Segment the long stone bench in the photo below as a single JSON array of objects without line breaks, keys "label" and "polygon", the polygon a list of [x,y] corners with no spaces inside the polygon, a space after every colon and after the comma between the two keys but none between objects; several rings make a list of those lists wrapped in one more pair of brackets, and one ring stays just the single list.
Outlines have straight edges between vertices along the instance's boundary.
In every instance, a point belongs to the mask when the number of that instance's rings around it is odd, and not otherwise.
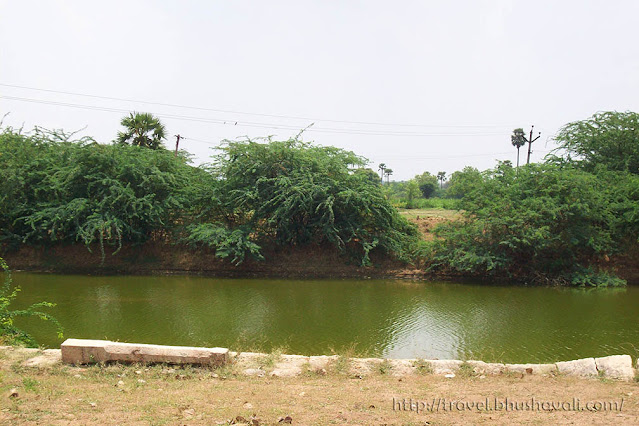
[{"label": "long stone bench", "polygon": [[82,364],[116,362],[132,363],[136,362],[147,363],[194,364],[212,366],[220,366],[228,363],[228,348],[210,348],[124,343],[101,340],[68,339],[61,344],[62,362],[72,364]]}]

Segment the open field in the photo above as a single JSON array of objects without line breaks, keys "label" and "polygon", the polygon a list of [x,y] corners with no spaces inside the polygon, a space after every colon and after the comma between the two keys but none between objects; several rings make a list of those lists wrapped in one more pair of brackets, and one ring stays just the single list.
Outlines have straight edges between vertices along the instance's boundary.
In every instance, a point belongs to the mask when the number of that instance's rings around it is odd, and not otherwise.
[{"label": "open field", "polygon": [[[251,422],[255,424],[276,424],[290,416],[291,424],[402,424],[406,425],[441,424],[603,424],[632,425],[639,423],[639,383],[555,376],[508,374],[484,377],[461,371],[453,379],[430,374],[396,377],[391,369],[380,368],[369,375],[354,375],[340,363],[324,371],[310,371],[298,377],[244,377],[231,365],[218,370],[186,367],[124,365],[77,367],[56,365],[51,367],[30,368],[20,365],[29,355],[17,350],[5,350],[0,353],[0,422],[8,424],[221,424]],[[522,403],[536,401],[538,410],[514,410],[514,406],[497,408],[507,399],[512,402]],[[420,402],[420,412],[409,410],[411,400]],[[598,411],[587,410],[587,404],[602,408]],[[572,412],[577,400],[581,409]],[[602,409],[610,402],[612,410]],[[489,404],[477,410],[479,403]],[[426,406],[434,403],[438,409]]]}]

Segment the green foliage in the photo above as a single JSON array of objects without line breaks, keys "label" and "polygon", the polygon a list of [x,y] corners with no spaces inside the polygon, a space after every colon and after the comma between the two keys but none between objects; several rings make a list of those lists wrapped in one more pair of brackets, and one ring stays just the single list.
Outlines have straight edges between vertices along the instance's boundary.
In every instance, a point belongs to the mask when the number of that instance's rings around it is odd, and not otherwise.
[{"label": "green foliage", "polygon": [[423,174],[415,176],[414,180],[418,186],[424,198],[429,198],[433,196],[436,191],[438,187],[438,181],[437,177],[432,175],[428,172],[424,172]]},{"label": "green foliage", "polygon": [[235,228],[241,226],[260,240],[274,241],[281,245],[323,244],[328,243],[342,251],[358,249],[363,264],[369,263],[369,252],[376,247],[404,259],[410,247],[418,238],[416,228],[399,215],[384,196],[380,185],[372,182],[370,173],[355,172],[353,168],[365,166],[366,161],[353,153],[332,147],[319,147],[294,139],[283,141],[260,140],[228,141],[214,161],[213,173],[223,178],[220,183],[219,198],[223,210],[227,212],[225,225]]},{"label": "green foliage", "polygon": [[560,167],[552,164],[525,166],[516,176],[511,164],[502,163],[496,169],[486,172],[473,186],[469,186],[461,204],[465,216],[464,220],[447,224],[439,228],[436,234],[442,238],[434,242],[432,267],[448,269],[471,275],[511,277],[540,282],[567,280],[574,284],[620,284],[616,281],[593,277],[588,281],[575,275],[594,262],[605,258],[619,249],[615,241],[615,214],[608,206],[607,182],[594,175],[577,169]]},{"label": "green foliage", "polygon": [[565,160],[577,163],[588,171],[593,171],[598,167],[604,166],[611,170],[628,172],[639,175],[639,114],[634,112],[599,112],[588,119],[567,124],[561,129],[556,137],[560,150],[565,150],[566,154]]},{"label": "green foliage", "polygon": [[162,142],[166,136],[166,131],[165,127],[158,118],[149,113],[139,113],[135,112],[125,117],[121,121],[121,125],[125,127],[125,131],[118,133],[117,142],[121,144],[130,144],[136,146],[154,149],[162,148]]},{"label": "green foliage", "polygon": [[261,247],[250,239],[250,232],[244,227],[239,227],[232,230],[223,225],[215,223],[203,223],[189,226],[186,241],[192,245],[204,245],[215,249],[216,256],[223,258],[231,257],[232,263],[239,264],[243,262],[247,254],[257,259],[264,259],[260,252]]},{"label": "green foliage", "polygon": [[104,243],[120,247],[123,241],[138,243],[148,240],[156,230],[171,228],[187,204],[188,186],[200,181],[202,177],[181,158],[176,159],[170,152],[126,145],[100,145],[89,139],[73,142],[63,133],[38,130],[32,135],[23,135],[7,129],[0,136],[0,207],[3,213],[0,217],[0,241],[10,244],[45,244],[80,241],[88,246],[98,241],[104,258]]},{"label": "green foliage", "polygon": [[11,310],[10,306],[20,291],[20,287],[16,286],[12,286],[12,280],[10,271],[8,266],[4,260],[0,257],[0,266],[4,275],[4,282],[0,290],[0,339],[5,344],[13,345],[20,344],[31,346],[35,346],[37,344],[29,334],[19,329],[14,324],[15,317],[37,317],[45,321],[49,321],[56,327],[59,339],[63,337],[63,329],[60,323],[48,313],[41,311],[42,308],[50,308],[56,305],[48,302],[41,302],[33,304],[26,309],[16,310]]},{"label": "green foliage", "polygon": [[447,192],[447,196],[451,198],[460,198],[474,190],[476,186],[482,182],[482,176],[480,171],[476,168],[467,166],[461,171],[457,171],[452,174],[449,181],[449,186]]}]

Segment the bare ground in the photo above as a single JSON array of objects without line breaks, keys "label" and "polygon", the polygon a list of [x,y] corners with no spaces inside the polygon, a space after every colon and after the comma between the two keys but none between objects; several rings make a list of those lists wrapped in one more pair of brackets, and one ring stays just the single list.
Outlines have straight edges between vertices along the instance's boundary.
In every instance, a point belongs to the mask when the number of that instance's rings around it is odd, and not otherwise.
[{"label": "bare ground", "polygon": [[[602,424],[639,425],[639,383],[555,376],[510,374],[483,377],[468,373],[449,378],[428,373],[398,377],[390,370],[380,368],[367,375],[353,374],[343,357],[327,369],[309,370],[297,377],[247,376],[240,374],[236,365],[214,370],[204,368],[130,365],[115,365],[80,367],[57,365],[35,368],[23,367],[22,362],[35,354],[19,350],[1,350],[0,355],[0,421],[4,424],[183,424],[283,424],[287,421],[302,425],[346,424],[378,425],[469,424]],[[539,409],[530,410],[496,409],[495,402],[504,403],[506,399],[519,403],[535,400]],[[623,400],[622,409],[589,411],[586,404],[619,403]],[[266,369],[272,368],[276,359],[264,359],[261,366]],[[420,413],[415,410],[417,401],[440,407],[430,409],[420,404]],[[487,402],[489,406],[479,409],[469,405]],[[571,411],[577,399],[582,410]],[[553,401],[558,409],[550,409]]]}]

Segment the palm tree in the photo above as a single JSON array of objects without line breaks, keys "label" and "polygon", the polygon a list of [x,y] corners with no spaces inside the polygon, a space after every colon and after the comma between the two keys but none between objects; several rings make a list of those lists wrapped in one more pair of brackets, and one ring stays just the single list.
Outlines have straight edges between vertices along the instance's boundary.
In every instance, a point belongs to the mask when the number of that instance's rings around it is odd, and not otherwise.
[{"label": "palm tree", "polygon": [[384,172],[386,168],[386,167],[385,163],[380,163],[378,167],[378,170],[381,170],[381,182],[383,185]]},{"label": "palm tree", "polygon": [[386,168],[385,172],[384,172],[387,178],[387,185],[389,184],[389,180],[390,176],[391,175],[393,174],[393,170],[389,168]]},{"label": "palm tree", "polygon": [[125,127],[125,131],[118,133],[117,142],[121,144],[128,144],[155,149],[162,147],[162,141],[165,137],[166,132],[165,127],[158,118],[149,113],[139,113],[135,112],[121,119],[121,125]]},{"label": "palm tree", "polygon": [[525,134],[522,128],[518,128],[513,130],[513,134],[511,136],[511,144],[517,148],[517,169],[519,166],[520,148],[526,144],[527,140],[525,136]]},{"label": "palm tree", "polygon": [[437,178],[440,182],[440,189],[444,188],[443,187],[443,182],[446,178],[446,172],[441,171],[437,173]]}]

